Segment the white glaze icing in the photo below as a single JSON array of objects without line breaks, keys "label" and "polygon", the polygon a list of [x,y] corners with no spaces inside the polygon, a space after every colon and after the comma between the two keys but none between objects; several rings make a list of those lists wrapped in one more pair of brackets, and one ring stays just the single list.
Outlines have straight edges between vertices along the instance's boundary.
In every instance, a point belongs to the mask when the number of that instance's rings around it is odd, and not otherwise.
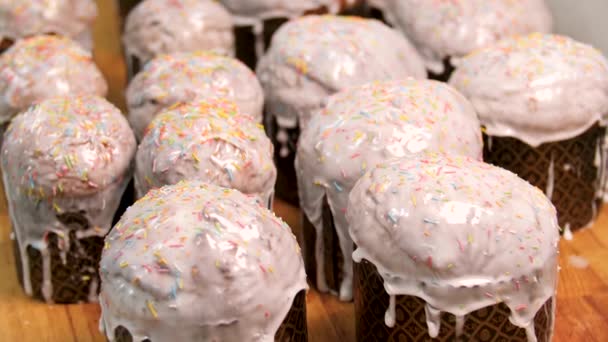
[{"label": "white glaze icing", "polygon": [[539,309],[556,294],[559,232],[555,208],[542,192],[510,172],[470,158],[423,155],[418,157],[396,159],[377,166],[360,179],[350,194],[347,216],[351,237],[358,247],[352,256],[356,262],[366,259],[375,265],[383,279],[386,292],[392,296],[406,295],[419,297],[427,303],[427,319],[430,335],[435,335],[439,328],[438,312],[446,312],[462,317],[481,308],[503,302],[511,309],[510,321],[516,326],[527,329],[529,341],[535,341],[533,320]]},{"label": "white glaze icing", "polygon": [[311,15],[293,20],[282,26],[273,36],[270,48],[260,61],[257,68],[257,73],[265,92],[267,113],[275,117],[280,128],[292,128],[298,126],[305,127],[313,112],[321,108],[325,99],[330,95],[345,88],[364,84],[375,80],[402,79],[410,77],[425,78],[426,74],[422,60],[411,44],[403,37],[379,21],[354,17],[318,16]]},{"label": "white glaze icing", "polygon": [[4,53],[0,57],[0,123],[6,123],[20,111],[24,110],[31,105],[45,99],[60,96],[87,94],[106,96],[108,87],[102,74],[94,63],[91,54],[83,49],[70,39],[53,36],[36,36],[18,41]]},{"label": "white glaze icing", "polygon": [[222,99],[215,99],[202,102],[184,104],[160,113],[151,123],[138,149],[136,160],[135,187],[139,197],[143,197],[150,189],[177,183],[182,180],[198,180],[217,185],[238,190],[246,194],[257,196],[264,206],[269,206],[272,200],[277,171],[273,163],[273,145],[265,134],[262,126],[249,116],[242,115],[233,101]]},{"label": "white glaze icing", "polygon": [[545,194],[549,200],[552,200],[554,188],[555,178],[554,162],[554,158],[555,158],[553,154],[551,154],[550,161],[547,171],[547,182],[545,192]]},{"label": "white glaze icing", "polygon": [[[340,298],[346,301],[352,299],[352,261],[349,257],[352,253],[352,242],[348,234],[348,226],[345,216],[349,192],[360,177],[372,166],[388,158],[413,156],[424,151],[451,153],[481,159],[482,147],[480,124],[470,103],[454,89],[443,83],[433,81],[411,80],[377,82],[345,90],[330,97],[325,108],[315,116],[301,134],[296,157],[296,165],[300,205],[303,211],[316,230],[316,236],[323,236],[322,207],[325,196],[331,209],[342,252],[345,257],[343,273],[344,277],[340,289]],[[327,289],[323,268],[323,239],[316,239],[317,282],[319,290]]]},{"label": "white glaze icing", "polygon": [[[90,229],[77,235],[77,239],[90,236],[105,236],[111,226],[112,219],[131,175],[136,146],[135,139],[127,121],[118,109],[102,98],[93,96],[50,98],[16,116],[6,132],[2,150],[2,172],[11,220],[21,255],[25,289],[28,294],[32,295],[27,247],[31,246],[41,252],[43,261],[43,295],[48,302],[52,291],[50,261],[46,238],[48,232],[56,233],[62,242],[62,258],[65,262],[70,245],[79,241],[70,241],[69,232],[72,228],[61,223],[57,218],[58,213],[81,213],[88,221]],[[93,278],[90,286],[96,286]]]},{"label": "white glaze icing", "polygon": [[[598,141],[598,145],[596,147],[596,152],[594,160],[594,166],[596,166],[598,171],[598,177],[600,184],[597,194],[598,198],[604,202],[608,201],[608,138],[608,133]],[[606,120],[604,117],[604,123]]]},{"label": "white glaze icing", "polygon": [[589,267],[589,261],[583,257],[582,256],[574,255],[570,255],[568,258],[568,264],[573,267],[579,269],[585,269]]},{"label": "white glaze icing", "polygon": [[208,0],[145,0],[133,9],[127,17],[123,39],[127,57],[136,56],[143,65],[158,55],[179,52],[187,52],[201,50],[211,50],[217,53],[230,56],[234,55],[234,38],[232,28],[232,17],[223,6],[214,1]]},{"label": "white glaze icing", "polygon": [[359,0],[299,0],[295,1],[291,0],[219,0],[233,15],[236,26],[251,27],[253,31],[255,40],[255,49],[257,60],[261,58],[267,48],[264,41],[264,21],[272,19],[286,19],[291,20],[307,14],[315,13],[320,14],[337,14],[341,11],[353,6]]},{"label": "white glaze icing", "polygon": [[531,34],[526,36],[505,39],[492,46],[478,50],[462,59],[460,64],[452,75],[449,83],[461,91],[473,104],[489,135],[514,137],[534,147],[546,142],[553,142],[572,138],[584,132],[608,114],[608,62],[600,52],[592,47],[558,35]]},{"label": "white glaze icing", "polygon": [[573,240],[573,234],[572,232],[570,223],[566,223],[564,227],[564,229],[563,236],[566,241],[570,241]]},{"label": "white glaze icing", "polygon": [[0,0],[0,40],[7,38],[13,40],[41,34],[56,34],[69,37],[77,41],[88,49],[92,50],[92,34],[91,27],[97,15],[97,8],[94,0]]},{"label": "white glaze icing", "polygon": [[306,279],[300,250],[290,228],[272,213],[238,191],[197,182],[181,182],[175,185],[152,190],[129,209],[107,237],[101,264],[102,285],[100,299],[102,311],[101,326],[109,340],[113,341],[113,333],[119,325],[128,329],[136,342],[147,338],[154,342],[171,341],[274,341],[275,334],[291,306],[296,294],[307,288]]},{"label": "white glaze icing", "polygon": [[261,123],[264,98],[261,86],[254,73],[243,64],[235,59],[206,52],[193,52],[191,53],[179,53],[158,56],[147,64],[141,72],[136,75],[129,85],[126,94],[129,111],[129,120],[139,141],[142,137],[145,129],[159,111],[180,102],[187,102],[215,97],[225,97],[235,101],[242,113],[252,116]]},{"label": "white glaze icing", "polygon": [[386,9],[387,19],[400,29],[411,39],[425,59],[428,69],[436,73],[442,73],[444,68],[443,60],[447,57],[461,57],[478,48],[492,44],[498,40],[514,35],[525,34],[533,32],[550,32],[552,24],[551,14],[544,0],[455,0],[451,1],[437,0],[393,0],[386,3]]},{"label": "white glaze icing", "polygon": [[[296,18],[310,11],[325,9],[328,13],[335,14],[342,8],[345,1],[339,0],[300,0],[296,1],[290,0],[219,0],[231,13],[235,19],[235,23],[240,26],[252,26],[260,24],[265,20],[275,18]],[[349,0],[348,3],[354,2]]]}]

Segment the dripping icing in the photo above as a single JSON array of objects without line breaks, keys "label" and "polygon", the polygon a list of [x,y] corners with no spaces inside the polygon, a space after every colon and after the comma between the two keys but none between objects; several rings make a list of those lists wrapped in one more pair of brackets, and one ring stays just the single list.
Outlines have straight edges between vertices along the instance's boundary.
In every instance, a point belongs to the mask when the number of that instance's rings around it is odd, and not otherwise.
[{"label": "dripping icing", "polygon": [[439,332],[441,324],[441,311],[433,307],[427,303],[425,306],[425,311],[427,327],[429,332],[429,336],[432,338],[436,338]]},{"label": "dripping icing", "polygon": [[392,295],[389,298],[389,306],[385,314],[385,324],[389,327],[394,327],[396,320],[396,296]]},{"label": "dripping icing", "polygon": [[[455,157],[418,157],[386,162],[369,171],[350,192],[349,208],[347,217],[350,223],[350,232],[357,247],[352,257],[357,263],[364,259],[375,266],[389,296],[407,296],[418,297],[424,301],[429,335],[435,337],[440,328],[440,312],[446,312],[461,318],[462,324],[469,313],[502,303],[510,310],[509,321],[514,325],[534,334],[533,325],[537,313],[551,300],[553,305],[557,281],[557,253],[559,234],[554,207],[541,191],[507,171],[469,158]],[[424,198],[439,191],[452,201],[466,201],[472,208],[487,201],[486,208],[493,208],[482,213],[480,217],[468,215],[465,221],[445,218],[434,220],[426,218],[429,212],[439,211],[446,204],[442,201],[425,200],[409,201],[412,195]],[[409,227],[419,221],[432,222],[433,228],[425,238],[434,242],[439,246],[422,244],[412,237]],[[395,221],[387,220],[384,213],[390,208],[395,208],[396,203],[411,203],[395,210],[407,210],[408,214]],[[520,252],[528,249],[517,236],[536,235],[530,250],[539,251],[534,256]],[[468,195],[481,184],[487,185],[495,191]],[[507,232],[503,227],[504,215],[515,216]],[[480,264],[475,262],[477,253],[492,257]],[[503,198],[501,203],[490,205],[496,194]],[[519,253],[517,257],[506,252],[511,249]],[[496,226],[496,231],[486,230],[485,226]],[[430,246],[434,256],[426,257]],[[530,222],[536,222],[536,227],[530,229]],[[468,235],[464,243],[457,241]],[[417,187],[410,187],[409,178]],[[420,181],[418,175],[425,175]],[[510,207],[511,203],[520,207]]]},{"label": "dripping icing", "polygon": [[547,173],[548,173],[547,180],[546,190],[545,193],[548,199],[551,200],[553,195],[555,178],[554,171],[554,157],[552,153],[551,155],[550,162]]},{"label": "dripping icing", "polygon": [[566,223],[566,224],[564,227],[564,231],[563,236],[565,240],[570,241],[573,239],[573,234],[571,230],[571,226],[570,223]]}]

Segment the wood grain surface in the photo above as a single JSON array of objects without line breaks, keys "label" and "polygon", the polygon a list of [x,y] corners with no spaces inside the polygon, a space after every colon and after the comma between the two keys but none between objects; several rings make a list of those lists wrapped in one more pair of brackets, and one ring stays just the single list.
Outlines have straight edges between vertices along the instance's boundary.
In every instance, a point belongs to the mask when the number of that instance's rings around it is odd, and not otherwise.
[{"label": "wood grain surface", "polygon": [[[608,341],[608,244],[608,208],[602,211],[594,227],[575,233],[573,241],[561,241],[560,270],[555,341]],[[95,304],[73,305],[48,305],[34,301],[25,296],[16,277],[8,217],[3,190],[0,200],[0,341],[67,342],[105,341],[98,329],[99,307]],[[98,0],[99,15],[95,30],[96,43],[95,58],[111,85],[109,99],[124,109],[125,68],[121,57],[116,3],[112,0]],[[323,295],[311,290],[307,296],[309,335],[310,342],[339,341],[354,341],[353,305],[341,303],[331,296]],[[299,229],[299,210],[277,201],[275,211],[295,229]]]}]

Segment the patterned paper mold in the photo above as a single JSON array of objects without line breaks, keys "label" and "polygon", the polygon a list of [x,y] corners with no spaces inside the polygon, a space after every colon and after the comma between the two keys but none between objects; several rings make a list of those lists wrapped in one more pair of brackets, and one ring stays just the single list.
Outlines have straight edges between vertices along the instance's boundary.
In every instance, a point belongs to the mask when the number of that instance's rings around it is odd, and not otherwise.
[{"label": "patterned paper mold", "polygon": [[453,64],[458,64],[458,58],[464,56],[478,48],[490,45],[499,40],[514,35],[536,32],[551,32],[552,18],[549,10],[544,0],[457,0],[453,1],[431,0],[400,0],[388,2],[384,14],[387,20],[393,23],[405,33],[412,41],[425,59],[428,69],[437,74],[441,74],[444,70],[444,59],[453,57]]},{"label": "patterned paper mold", "polygon": [[236,102],[241,112],[252,116],[261,123],[264,98],[262,89],[254,73],[243,64],[235,59],[206,52],[193,52],[162,55],[149,62],[139,74],[131,81],[127,90],[127,100],[129,111],[129,120],[138,138],[142,139],[145,128],[160,111],[179,102],[187,102],[215,97],[225,97]]},{"label": "patterned paper mold", "polygon": [[366,260],[374,264],[384,281],[384,289],[391,296],[385,319],[386,325],[392,327],[395,323],[395,296],[414,296],[426,301],[426,319],[429,335],[434,338],[440,329],[440,312],[447,312],[456,316],[456,337],[466,323],[466,315],[481,308],[503,303],[510,309],[510,323],[526,330],[529,341],[536,341],[534,316],[556,293],[559,232],[555,208],[542,192],[510,172],[470,158],[426,155],[412,159],[404,158],[381,164],[367,173],[355,186],[350,194],[347,216],[350,234],[357,247],[352,257],[357,263]]},{"label": "patterned paper mold", "polygon": [[175,185],[152,190],[129,209],[107,237],[101,264],[102,289],[100,296],[102,311],[101,326],[109,338],[118,327],[125,327],[137,342],[146,338],[153,342],[172,340],[188,341],[199,340],[238,341],[274,341],[275,334],[292,305],[296,295],[307,288],[306,279],[299,247],[289,227],[271,212],[236,190],[223,188],[199,182],[181,182]]},{"label": "patterned paper mold", "polygon": [[[57,251],[49,250],[47,242],[50,234],[61,240],[58,248],[64,263],[73,245],[78,246],[79,240],[91,237],[103,237],[108,231],[124,190],[131,176],[133,159],[136,147],[135,139],[127,121],[118,109],[102,98],[94,96],[51,98],[33,106],[13,119],[6,133],[2,151],[2,172],[13,229],[18,244],[25,291],[32,296],[32,280],[35,275],[30,273],[31,263],[28,259],[28,249],[32,248],[42,255],[42,297],[47,301],[52,301],[55,297],[53,286],[56,276],[64,276],[75,281],[69,274],[56,275],[51,272],[51,265],[57,262],[49,257]],[[87,280],[91,284],[91,299],[96,299],[97,273],[95,268]],[[82,271],[77,265],[69,265],[74,273]],[[77,255],[83,258],[99,258],[99,256]]]},{"label": "patterned paper mold", "polygon": [[219,4],[214,1],[204,0],[146,0],[132,10],[127,18],[123,40],[124,45],[131,75],[135,75],[137,71],[134,64],[143,65],[158,55],[179,52],[202,50],[214,51],[220,54],[233,56],[234,52],[233,24],[231,15]]},{"label": "patterned paper mold", "polygon": [[241,114],[234,102],[224,99],[211,99],[206,101],[180,105],[163,112],[152,121],[138,149],[136,160],[135,186],[140,198],[152,188],[156,188],[169,184],[174,184],[182,180],[199,180],[229,188],[234,188],[246,194],[258,197],[262,205],[271,206],[276,178],[276,169],[273,163],[273,146],[264,132],[263,127],[249,116]]},{"label": "patterned paper mold", "polygon": [[7,39],[14,41],[25,37],[43,34],[56,34],[72,38],[90,50],[93,44],[91,27],[97,15],[97,7],[94,0],[0,0],[0,40]]},{"label": "patterned paper mold", "polygon": [[324,110],[314,117],[302,134],[296,158],[296,166],[301,208],[316,230],[316,241],[312,245],[315,251],[317,282],[319,289],[327,290],[323,268],[323,230],[331,228],[325,226],[322,217],[323,202],[325,197],[331,209],[342,252],[345,257],[343,274],[345,275],[339,290],[341,299],[348,300],[352,295],[352,262],[349,257],[353,251],[345,216],[349,192],[360,177],[377,163],[391,157],[411,157],[425,151],[430,151],[468,156],[481,159],[482,148],[480,124],[470,103],[452,87],[440,82],[423,80],[377,82],[345,90],[330,97]]},{"label": "patterned paper mold", "polygon": [[87,94],[105,96],[107,92],[108,87],[102,74],[94,63],[91,54],[69,39],[55,36],[36,36],[18,41],[8,50],[0,56],[0,107],[0,123],[6,123],[20,111],[39,101],[56,96],[73,96]]}]

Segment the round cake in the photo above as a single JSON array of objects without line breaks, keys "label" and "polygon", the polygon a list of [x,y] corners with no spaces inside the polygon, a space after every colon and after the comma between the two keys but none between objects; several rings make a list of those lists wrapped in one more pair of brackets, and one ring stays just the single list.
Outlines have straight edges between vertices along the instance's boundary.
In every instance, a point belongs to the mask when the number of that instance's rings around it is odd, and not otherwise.
[{"label": "round cake", "polygon": [[70,39],[54,36],[36,36],[18,41],[6,52],[0,56],[0,123],[8,123],[14,115],[32,105],[45,99],[59,96],[92,95],[105,96],[108,89],[105,79],[93,61],[91,54]]},{"label": "round cake", "polygon": [[43,101],[15,117],[6,132],[2,152],[2,171],[10,217],[16,239],[16,253],[18,268],[26,293],[50,302],[74,302],[96,300],[98,287],[97,266],[103,245],[103,238],[109,230],[123,193],[132,174],[132,161],[135,155],[136,145],[135,139],[126,119],[118,109],[102,98],[89,95],[80,97],[59,97]]},{"label": "round cake", "polygon": [[[307,287],[302,258],[296,241],[289,227],[268,210],[237,191],[199,182],[181,182],[175,185],[152,190],[129,209],[106,238],[106,245],[101,262],[102,287],[100,297],[102,311],[101,326],[110,341],[126,341],[116,337],[117,330],[127,330],[133,341],[245,341],[250,340],[273,341],[288,330],[291,336],[283,336],[280,341],[305,341],[305,302],[298,302],[299,320],[285,320],[293,311],[298,297],[302,298]],[[285,330],[283,326],[295,321],[303,323],[302,327],[290,326]]]},{"label": "round cake", "polygon": [[152,121],[138,149],[136,160],[135,185],[139,197],[145,195],[150,189],[176,183],[182,180],[198,180],[225,187],[237,189],[245,194],[256,197],[263,206],[271,207],[276,177],[276,169],[273,163],[273,146],[265,134],[262,126],[249,116],[241,114],[234,102],[224,99],[211,99],[206,101],[180,105],[162,112]]},{"label": "round cake", "polygon": [[279,171],[277,189],[277,195],[293,204],[298,204],[297,195],[294,186],[296,182],[293,161],[299,134],[299,129],[305,127],[309,120],[323,105],[326,98],[332,94],[346,88],[378,80],[404,79],[409,77],[426,78],[424,66],[418,54],[409,42],[401,35],[378,21],[354,17],[320,16],[312,15],[293,20],[280,28],[273,38],[271,46],[258,65],[257,74],[264,89],[266,104],[266,117],[265,126],[269,135],[275,144],[275,157]]},{"label": "round cake", "polygon": [[399,0],[388,3],[384,13],[388,21],[403,31],[405,35],[411,39],[424,58],[428,69],[434,74],[446,81],[449,74],[452,65],[457,64],[457,59],[466,55],[475,49],[489,45],[499,40],[513,35],[537,32],[550,32],[552,25],[552,18],[549,10],[544,0],[462,0],[452,1],[430,0]]},{"label": "round cake", "polygon": [[140,67],[158,55],[201,50],[208,50],[227,55],[234,55],[234,39],[231,15],[219,4],[213,1],[205,0],[145,0],[133,9],[127,18],[123,38],[128,67],[130,76],[134,76],[139,71]]},{"label": "round cake", "polygon": [[227,57],[205,52],[192,52],[162,55],[149,62],[144,68],[129,84],[126,95],[129,112],[129,120],[139,140],[143,137],[144,129],[160,111],[175,104],[216,97],[223,97],[234,100],[242,113],[253,117],[261,122],[264,99],[262,89],[254,73],[238,60]]},{"label": "round cake", "polygon": [[91,51],[93,45],[92,36],[92,26],[97,14],[97,8],[94,0],[5,0],[0,3],[0,42],[8,41],[12,42],[25,37],[43,34],[56,34],[72,38]]},{"label": "round cake", "polygon": [[[424,155],[414,158],[402,158],[379,164],[358,181],[350,194],[347,214],[350,234],[357,248],[353,254],[357,267],[355,298],[358,341],[366,341],[369,336],[385,336],[385,341],[407,340],[412,341],[426,341],[430,337],[442,341],[460,340],[473,341],[550,341],[552,336],[558,268],[559,229],[554,207],[542,192],[510,172],[470,158],[435,155]],[[418,326],[416,319],[407,319],[422,311],[426,325]],[[375,290],[378,278],[382,291]],[[419,327],[426,333],[421,337]],[[456,318],[448,319],[448,313]]]},{"label": "round cake", "polygon": [[[409,79],[411,80],[376,82],[345,90],[330,97],[324,109],[314,117],[301,135],[295,163],[297,172],[300,205],[310,224],[304,225],[304,233],[309,237],[314,230],[314,238],[304,237],[303,247],[309,275],[316,275],[317,286],[322,291],[328,290],[325,274],[326,263],[335,261],[335,256],[326,257],[323,251],[333,246],[325,246],[323,236],[329,233],[323,230],[336,229],[341,255],[344,259],[341,284],[337,290],[342,300],[350,300],[352,296],[352,242],[348,234],[348,226],[345,216],[349,193],[362,174],[377,163],[393,157],[412,157],[426,151],[439,152],[466,156],[481,159],[482,147],[480,124],[471,104],[453,88],[443,83],[434,81]],[[331,212],[330,216],[323,213],[325,202]],[[317,262],[312,268],[308,259],[313,259]],[[333,222],[327,222],[327,217],[333,218]]]},{"label": "round cake", "polygon": [[460,90],[473,104],[485,128],[486,138],[484,160],[510,170],[544,190],[557,208],[560,225],[565,228],[577,229],[586,226],[595,219],[602,189],[601,184],[605,174],[604,125],[603,119],[608,113],[608,61],[597,49],[563,36],[544,34],[532,34],[527,36],[513,37],[476,51],[463,59],[450,80],[450,84]]}]

